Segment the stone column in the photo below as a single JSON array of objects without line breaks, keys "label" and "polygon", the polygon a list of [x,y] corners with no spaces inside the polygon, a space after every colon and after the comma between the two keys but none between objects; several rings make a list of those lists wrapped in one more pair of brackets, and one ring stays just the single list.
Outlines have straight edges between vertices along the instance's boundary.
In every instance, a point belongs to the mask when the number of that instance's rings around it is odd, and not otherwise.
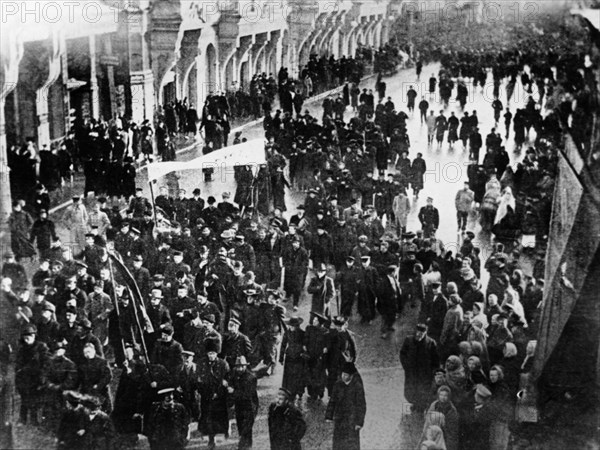
[{"label": "stone column", "polygon": [[152,70],[134,71],[130,73],[130,77],[132,112],[132,118],[136,123],[140,123],[147,119],[152,120],[154,115],[155,102],[154,87],[154,78]]},{"label": "stone column", "polygon": [[61,73],[62,61],[61,54],[64,47],[64,38],[57,33],[53,33],[52,40],[52,48],[49,59],[49,64],[48,77],[40,88],[36,90],[36,112],[38,120],[38,149],[45,145],[50,145],[51,138],[50,137],[49,110],[49,90],[51,85],[55,83]]},{"label": "stone column", "polygon": [[89,44],[90,66],[90,83],[91,105],[91,114],[93,118],[98,119],[100,116],[100,110],[99,91],[97,75],[97,64],[96,41],[96,37],[93,33],[89,37]]},{"label": "stone column", "polygon": [[16,88],[18,79],[19,64],[23,55],[23,48],[21,38],[18,32],[10,35],[5,39],[2,39],[0,57],[0,171],[0,256],[3,260],[4,252],[10,248],[10,239],[8,223],[8,218],[11,212],[12,206],[9,172],[7,157],[7,147],[5,121],[5,102],[7,95]]},{"label": "stone column", "polygon": [[106,67],[106,71],[108,86],[108,91],[109,97],[111,118],[116,117],[118,110],[117,112],[116,90],[114,72],[114,66],[119,64],[118,57],[114,57],[112,54],[112,43],[111,36],[108,34],[104,36],[104,54],[102,59],[101,57],[101,63]]}]

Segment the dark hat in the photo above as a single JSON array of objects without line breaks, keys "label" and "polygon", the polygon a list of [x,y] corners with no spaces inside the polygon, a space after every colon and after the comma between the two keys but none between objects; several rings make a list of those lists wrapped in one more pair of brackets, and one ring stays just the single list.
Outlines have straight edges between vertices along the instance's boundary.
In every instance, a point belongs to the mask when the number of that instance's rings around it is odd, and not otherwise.
[{"label": "dark hat", "polygon": [[182,350],[182,355],[187,356],[185,357],[191,356],[195,356],[195,353],[192,351],[184,350],[183,352]]},{"label": "dark hat", "polygon": [[357,372],[356,366],[351,362],[344,362],[342,366],[341,372],[344,373],[351,375],[356,374]]},{"label": "dark hat", "polygon": [[259,295],[259,292],[255,289],[247,289],[242,292],[247,296],[255,296]]},{"label": "dark hat", "polygon": [[368,237],[366,235],[362,235],[358,237],[358,242],[364,242],[364,243],[368,242]]},{"label": "dark hat", "polygon": [[292,398],[293,395],[291,391],[286,388],[282,387],[280,389],[279,387],[279,392],[283,393],[287,398]]},{"label": "dark hat", "polygon": [[316,268],[315,266],[315,271],[320,272],[327,271],[327,265],[323,263],[319,263],[321,264],[317,264]]},{"label": "dark hat", "polygon": [[427,326],[427,325],[423,323],[419,323],[416,325],[416,329],[419,331],[423,331],[426,332],[428,327]]},{"label": "dark hat", "polygon": [[302,318],[297,316],[293,316],[287,320],[289,326],[299,326],[303,323],[303,319]]},{"label": "dark hat", "polygon": [[229,320],[230,324],[232,322],[238,325],[239,327],[241,324],[241,322],[238,317],[236,317],[232,316],[232,318],[231,316]]},{"label": "dark hat", "polygon": [[245,236],[241,234],[239,234],[235,236],[235,239],[239,241],[243,241],[245,238]]},{"label": "dark hat", "polygon": [[433,370],[433,374],[435,375],[439,373],[445,374],[446,372],[446,370],[442,368],[437,368]]},{"label": "dark hat", "polygon": [[201,317],[202,320],[209,322],[213,324],[216,322],[216,319],[214,314],[206,314]]},{"label": "dark hat", "polygon": [[323,315],[313,311],[312,312],[311,310],[310,315],[317,318],[321,324],[330,324],[331,322],[331,320],[327,317]]},{"label": "dark hat", "polygon": [[301,204],[297,206],[297,210],[305,210],[305,208],[303,204]]},{"label": "dark hat", "polygon": [[90,232],[89,232],[85,234],[86,239],[87,238],[89,237],[94,238],[95,236],[96,235]]},{"label": "dark hat", "polygon": [[431,285],[433,289],[436,289],[440,287],[441,286],[441,282],[437,281],[433,281]]},{"label": "dark hat", "polygon": [[341,326],[347,323],[347,319],[345,317],[341,316],[335,316],[332,321],[334,325]]},{"label": "dark hat", "polygon": [[199,188],[195,188],[197,189],[194,189],[192,193],[194,194],[192,195],[199,195],[201,194],[201,190]]},{"label": "dark hat", "polygon": [[361,256],[361,260],[362,262],[366,262],[370,261],[371,257],[370,259],[370,256]]},{"label": "dark hat", "polygon": [[245,356],[242,355],[235,358],[234,366],[248,366],[249,364],[246,359]]},{"label": "dark hat", "polygon": [[66,314],[68,313],[77,315],[78,313],[77,308],[73,306],[70,306],[66,308],[65,313]]},{"label": "dark hat", "polygon": [[220,348],[219,343],[217,340],[213,339],[207,339],[205,342],[205,349],[206,353],[213,352],[219,353],[221,349]]},{"label": "dark hat", "polygon": [[34,291],[34,295],[45,295],[45,290],[42,288],[35,288]]},{"label": "dark hat", "polygon": [[174,333],[174,330],[171,324],[167,323],[163,325],[161,325],[161,332],[166,334],[171,335]]},{"label": "dark hat", "polygon": [[475,234],[471,231],[468,231],[465,233],[468,238],[472,240],[475,238]]},{"label": "dark hat", "polygon": [[54,313],[55,313],[56,309],[55,305],[48,301],[43,301],[42,306],[42,311],[50,311]]},{"label": "dark hat", "polygon": [[73,196],[72,198],[73,202],[79,202],[81,198],[79,197],[81,196]]},{"label": "dark hat", "polygon": [[83,268],[87,269],[89,268],[87,264],[82,261],[75,261],[75,265],[79,268]]},{"label": "dark hat", "polygon": [[173,256],[183,256],[183,252],[178,250],[174,250],[176,251],[173,251]]},{"label": "dark hat", "polygon": [[347,256],[346,259],[347,262],[354,262],[355,260],[356,259],[352,256]]},{"label": "dark hat", "polygon": [[410,231],[409,232],[403,233],[402,236],[403,239],[413,239],[417,236],[416,235],[414,232]]},{"label": "dark hat", "polygon": [[142,262],[143,262],[143,258],[142,255],[136,255],[135,257],[134,255],[133,261]]},{"label": "dark hat", "polygon": [[24,327],[21,333],[21,336],[34,335],[38,334],[37,333],[37,329],[35,325],[28,325]]},{"label": "dark hat", "polygon": [[164,281],[164,276],[161,274],[157,274],[153,275],[153,281]]}]

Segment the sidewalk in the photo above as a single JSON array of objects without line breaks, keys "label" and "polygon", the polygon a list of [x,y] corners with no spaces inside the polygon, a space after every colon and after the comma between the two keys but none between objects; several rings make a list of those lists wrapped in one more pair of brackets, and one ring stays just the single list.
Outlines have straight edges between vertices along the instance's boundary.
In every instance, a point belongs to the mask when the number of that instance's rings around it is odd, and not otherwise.
[{"label": "sidewalk", "polygon": [[[72,203],[71,198],[76,195],[82,195],[85,180],[82,172],[78,172],[74,176],[73,184],[68,183],[61,189],[55,192],[51,197],[57,204],[50,209],[49,213],[52,215],[58,213]],[[177,155],[182,155],[202,145],[203,141],[199,134],[195,140],[190,139],[186,140],[183,136],[179,135],[175,138],[176,152]],[[235,120],[232,123],[243,122],[236,127],[231,129],[230,134],[230,139],[237,132],[246,130],[246,129],[262,123],[263,119],[262,117],[258,119],[245,118],[246,122]],[[321,101],[325,98],[331,95],[335,95],[343,91],[343,85],[333,89],[316,95],[306,100],[305,105],[313,104]],[[138,173],[146,169],[146,162],[136,162],[136,168]],[[365,75],[361,81],[363,83],[374,76],[375,74]]]}]

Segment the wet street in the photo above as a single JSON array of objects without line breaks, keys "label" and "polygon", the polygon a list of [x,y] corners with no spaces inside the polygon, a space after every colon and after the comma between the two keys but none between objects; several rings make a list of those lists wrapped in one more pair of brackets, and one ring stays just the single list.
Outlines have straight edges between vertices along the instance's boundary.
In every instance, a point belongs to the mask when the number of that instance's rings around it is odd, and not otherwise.
[{"label": "wet street", "polygon": [[[363,379],[367,397],[367,414],[364,428],[361,433],[362,448],[369,450],[411,450],[416,448],[421,426],[418,420],[410,417],[409,406],[405,401],[403,393],[404,376],[399,359],[399,351],[405,337],[412,333],[418,310],[407,308],[397,322],[395,333],[385,341],[380,338],[380,318],[376,319],[370,326],[360,324],[357,316],[350,320],[349,329],[354,333],[358,346],[357,367]],[[428,148],[426,125],[421,125],[418,111],[407,121],[411,144],[409,158],[413,159],[421,151],[427,164],[424,189],[417,200],[411,197],[412,206],[408,229],[415,231],[420,228],[417,217],[418,210],[425,204],[427,196],[432,196],[440,214],[440,228],[437,233],[449,251],[460,247],[460,237],[457,233],[454,203],[455,195],[467,178],[466,164],[469,157],[459,141],[453,151],[448,149],[448,142],[444,142],[442,149]],[[428,91],[428,80],[432,73],[438,74],[439,65],[424,66],[421,80],[417,83],[414,69],[402,70],[393,76],[385,79],[387,86],[386,96],[391,96],[397,110],[406,110],[406,92],[412,84],[418,93],[417,106],[423,92]],[[324,421],[327,396],[322,403],[307,403],[305,395],[301,405],[306,414],[308,429],[303,442],[304,449],[330,449],[333,426]],[[275,374],[259,381],[260,410],[254,429],[254,449],[269,449],[268,438],[267,410],[280,385],[283,369],[279,366]],[[213,194],[219,202],[223,191],[235,191],[232,174],[222,177],[217,172],[216,181],[204,184],[201,172],[180,172],[179,185],[190,193],[195,187],[201,187],[203,199]],[[483,95],[478,87],[476,93],[469,84],[470,95],[466,108],[469,112],[477,109],[483,140],[494,125],[491,92],[491,75]],[[481,234],[473,216],[467,228],[476,232],[483,259],[487,258],[490,237]],[[295,213],[295,207],[304,200],[298,192],[287,192],[288,217]],[[242,136],[251,139],[263,137],[262,123],[245,128]],[[217,437],[217,448],[237,448],[237,434],[234,430],[229,440],[224,441],[222,437]],[[514,114],[516,107],[524,104],[526,98],[519,94],[521,87],[519,83],[509,108]],[[305,104],[305,108],[320,119],[322,113],[321,100]],[[178,160],[188,160],[200,156],[200,148],[178,154]],[[308,320],[310,299],[303,298],[298,315]],[[206,448],[206,441],[194,436],[188,448]],[[432,110],[437,115],[441,108],[439,102],[426,94]],[[448,117],[453,110],[461,118],[460,106],[454,101],[444,113]],[[140,185],[148,189],[145,169],[139,171]],[[375,76],[363,83],[361,87],[374,88]],[[505,132],[502,118],[498,129],[503,137]],[[511,140],[506,148],[514,160]],[[505,104],[506,94],[501,88],[500,98]],[[354,113],[347,110],[346,120]]]}]

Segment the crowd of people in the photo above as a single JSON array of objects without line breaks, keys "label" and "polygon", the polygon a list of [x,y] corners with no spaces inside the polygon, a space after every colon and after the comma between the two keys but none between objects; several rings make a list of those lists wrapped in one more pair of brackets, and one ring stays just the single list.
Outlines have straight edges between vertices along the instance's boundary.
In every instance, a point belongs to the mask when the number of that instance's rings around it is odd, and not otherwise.
[{"label": "crowd of people", "polygon": [[[216,435],[229,436],[230,408],[235,411],[240,448],[252,448],[253,426],[259,408],[258,381],[283,365],[283,385],[268,412],[270,442],[273,449],[299,448],[307,426],[299,405],[305,394],[312,403],[328,397],[325,419],[333,422],[333,449],[358,448],[367,407],[354,334],[347,329],[355,309],[365,328],[381,315],[381,340],[389,340],[398,318],[416,308],[415,334],[404,341],[399,357],[405,372],[404,395],[416,416],[425,418],[419,449],[507,448],[513,420],[535,421],[535,394],[528,386],[543,291],[543,251],[548,232],[558,149],[561,144],[560,110],[548,113],[532,97],[513,121],[516,150],[528,143],[523,159],[512,168],[505,147],[511,124],[504,113],[505,138],[494,128],[483,142],[476,120],[434,114],[425,96],[418,107],[429,134],[441,146],[447,130],[450,145],[461,139],[470,156],[468,180],[456,195],[456,218],[461,246],[449,252],[436,233],[447,224],[430,197],[418,213],[420,230],[407,229],[410,208],[424,186],[425,159],[411,147],[406,128],[415,108],[416,94],[408,95],[407,113],[388,96],[381,75],[372,90],[358,88],[363,70],[358,58],[312,58],[301,72],[302,90],[281,71],[276,82],[265,75],[255,77],[252,113],[264,115],[267,161],[253,178],[247,167],[236,170],[237,192],[203,200],[201,190],[172,192],[164,186],[152,205],[135,184],[135,167],[122,193],[108,176],[86,179],[85,191],[98,194],[90,212],[77,196],[64,215],[71,243],[63,246],[48,215],[47,183],[36,187],[32,202],[15,201],[11,219],[12,247],[2,267],[2,367],[4,371],[14,359],[16,387],[21,399],[20,421],[44,426],[56,434],[61,449],[85,445],[102,448],[134,446],[139,432],[147,436],[152,448],[185,448],[193,421],[213,449]],[[140,127],[141,154],[147,141],[167,139],[174,131],[197,133],[196,124],[205,130],[209,149],[226,145],[231,106],[225,94],[209,96],[199,117],[183,103],[165,107],[164,125]],[[493,78],[510,87],[515,73],[494,71],[494,59],[465,52],[442,56],[442,71],[430,85],[430,93],[439,89],[443,110],[454,91],[466,101],[458,77],[483,79],[483,69],[492,68]],[[78,144],[71,163],[91,161],[130,164],[122,135],[128,124],[91,123],[73,135]],[[339,95],[323,99],[323,117],[313,117],[299,101],[334,85],[345,86]],[[476,216],[494,239],[493,254],[484,259],[469,218]],[[519,244],[523,235],[535,235],[534,272],[527,276]],[[373,54],[363,51],[384,73],[400,52],[389,44]],[[539,80],[524,69],[529,59],[514,55],[516,73],[525,87]],[[290,213],[285,193],[288,187],[305,193],[305,200]],[[29,278],[21,260],[39,254],[39,269]],[[306,294],[310,302],[310,320],[305,328],[297,312]],[[128,198],[126,212],[110,207],[104,195]],[[34,163],[35,151],[25,147],[17,164]],[[270,108],[277,89],[281,110]],[[504,108],[494,101],[496,123]],[[528,125],[535,130],[535,142],[529,142]],[[553,82],[561,86],[564,65]],[[490,278],[485,289],[481,282],[485,270]],[[34,222],[26,208],[39,216]],[[483,163],[478,152],[485,144]]]}]

